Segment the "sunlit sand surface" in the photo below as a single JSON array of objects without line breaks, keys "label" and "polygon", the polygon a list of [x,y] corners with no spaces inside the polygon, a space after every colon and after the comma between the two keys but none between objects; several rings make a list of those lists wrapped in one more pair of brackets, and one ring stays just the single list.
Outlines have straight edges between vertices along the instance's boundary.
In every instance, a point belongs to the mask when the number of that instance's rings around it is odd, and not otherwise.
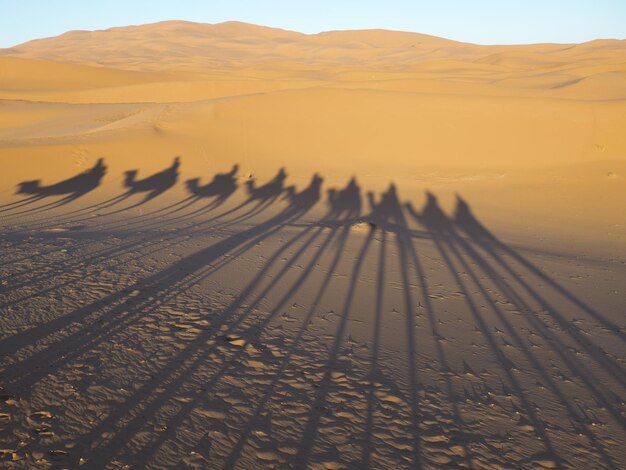
[{"label": "sunlit sand surface", "polygon": [[237,23],[214,25],[170,22],[94,32],[73,32],[0,51],[0,464],[9,468],[587,468],[624,469],[626,241],[626,42],[607,40],[572,45],[478,46],[424,35],[383,31],[349,31],[309,35]]}]

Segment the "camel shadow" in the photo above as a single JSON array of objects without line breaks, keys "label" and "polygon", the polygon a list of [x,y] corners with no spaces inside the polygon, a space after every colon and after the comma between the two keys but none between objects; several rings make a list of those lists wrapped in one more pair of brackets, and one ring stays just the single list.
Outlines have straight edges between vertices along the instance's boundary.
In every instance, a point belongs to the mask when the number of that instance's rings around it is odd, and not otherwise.
[{"label": "camel shadow", "polygon": [[187,180],[185,184],[190,196],[179,202],[167,207],[166,209],[172,209],[169,214],[178,212],[200,201],[213,198],[209,204],[199,209],[194,210],[190,215],[194,215],[210,211],[219,207],[237,190],[238,186],[236,178],[239,167],[236,163],[229,172],[216,174],[210,182],[202,186],[199,183],[201,178],[198,177]]},{"label": "camel shadow", "polygon": [[[248,193],[241,204],[212,219],[194,222],[192,230],[143,238],[152,251],[186,238],[198,248],[97,298],[90,299],[0,340],[0,353],[15,360],[3,367],[3,382],[17,393],[26,393],[53,374],[75,374],[75,364],[127,339],[146,324],[172,318],[168,308],[202,320],[181,346],[157,364],[142,366],[134,387],[79,435],[75,449],[86,449],[95,469],[132,458],[139,469],[152,464],[203,407],[219,403],[215,396],[225,390],[246,398],[242,387],[254,397],[238,408],[236,427],[226,420],[197,420],[209,433],[218,428],[231,432],[230,445],[211,458],[224,460],[223,468],[238,468],[254,452],[284,444],[282,423],[274,423],[276,433],[265,432],[275,410],[285,411],[288,400],[297,405],[289,455],[284,457],[290,468],[308,468],[323,458],[354,459],[351,468],[381,468],[386,444],[377,437],[391,422],[385,410],[392,410],[379,393],[389,388],[400,403],[392,431],[398,435],[397,459],[412,469],[429,465],[431,456],[453,446],[459,451],[447,468],[474,468],[485,440],[501,438],[473,420],[473,410],[492,405],[504,413],[512,409],[510,426],[529,426],[538,451],[524,462],[544,456],[558,467],[566,463],[565,454],[549,417],[534,404],[545,393],[581,436],[585,436],[608,468],[619,468],[604,449],[596,423],[560,383],[561,371],[575,377],[571,382],[585,390],[621,426],[619,398],[599,379],[598,370],[622,386],[626,380],[620,362],[572,325],[551,294],[557,293],[618,335],[623,331],[490,232],[460,197],[453,217],[444,212],[434,194],[428,192],[426,205],[418,210],[403,202],[394,183],[381,193],[367,193],[367,203],[354,177],[343,188],[327,190],[328,211],[321,218],[309,213],[321,200],[323,178],[316,173],[304,189],[285,186],[286,174],[282,168],[273,179],[258,186],[252,179],[244,184]],[[186,181],[189,198],[176,204],[207,201],[202,211],[222,202],[237,190],[237,164],[229,172],[216,175],[204,186],[199,178]],[[127,194],[142,194],[149,200],[167,189],[167,175],[177,179],[177,160],[170,168],[138,182],[132,173]],[[329,421],[361,447],[361,456],[325,450]],[[371,340],[350,337],[352,325],[365,318],[360,295],[371,295]],[[228,265],[242,280],[230,298],[204,289],[229,277],[222,270]],[[448,321],[457,311],[470,328],[462,333],[467,339],[482,338],[471,346],[478,358],[458,356],[465,340]],[[120,263],[129,263],[123,254],[145,249],[135,243],[105,254]],[[200,431],[174,452],[181,454],[204,444]],[[446,438],[433,446],[431,430],[422,426],[428,417]],[[476,359],[490,365],[483,386],[478,386]],[[258,268],[243,271],[231,263],[246,254],[243,266],[250,268],[249,259],[259,259]],[[66,272],[72,274],[96,263],[80,258]],[[255,221],[218,233],[215,228],[249,219],[256,213]],[[54,265],[41,273],[66,279]],[[454,300],[442,302],[438,291],[454,292]],[[273,339],[284,340],[276,355],[269,346]],[[194,289],[206,296],[198,308],[192,293]],[[150,180],[161,182],[163,190],[153,195]],[[307,346],[324,330],[326,342]],[[359,222],[369,222],[369,232],[360,235]],[[229,214],[234,214],[221,225],[207,225]],[[140,450],[129,442],[143,434]],[[76,451],[69,457],[76,466],[82,456]],[[353,381],[349,394],[342,395],[347,380]],[[389,341],[400,344],[390,357]],[[35,346],[27,357],[18,351]],[[184,395],[174,409],[171,399]],[[190,236],[210,234],[210,241]],[[542,362],[549,353],[551,370]],[[152,434],[156,422],[164,431]],[[255,446],[262,429],[264,441]],[[537,386],[525,378],[538,377]],[[326,304],[336,307],[330,316]],[[115,428],[106,440],[101,436]]]},{"label": "camel shadow", "polygon": [[203,186],[199,185],[200,178],[195,178],[191,179],[186,182],[187,188],[195,199],[216,197],[216,201],[222,201],[224,200],[235,192],[237,188],[236,175],[239,168],[238,165],[234,165],[230,172],[224,173],[216,174],[211,182]]},{"label": "camel shadow", "polygon": [[284,182],[287,176],[285,171],[282,167],[275,177],[267,183],[261,186],[256,186],[255,180],[250,180],[246,181],[246,185],[249,196],[248,200],[249,202],[256,201],[261,204],[264,203],[272,202],[284,191]]},{"label": "camel shadow", "polygon": [[178,170],[180,166],[180,157],[175,157],[173,162],[168,168],[143,179],[137,180],[138,170],[130,170],[125,172],[124,183],[124,187],[129,188],[126,192],[109,200],[97,205],[98,210],[114,206],[138,194],[146,194],[139,202],[132,205],[110,213],[108,215],[127,210],[140,206],[146,203],[160,195],[174,186],[178,180],[179,174]]},{"label": "camel shadow", "polygon": [[2,212],[33,204],[48,197],[63,196],[62,199],[28,210],[23,211],[19,213],[33,212],[41,209],[61,206],[69,203],[81,197],[97,188],[101,183],[107,169],[103,158],[99,158],[93,167],[75,176],[51,185],[42,185],[41,180],[35,180],[22,182],[17,185],[18,188],[15,194],[28,196],[25,199],[6,205],[2,207]]}]

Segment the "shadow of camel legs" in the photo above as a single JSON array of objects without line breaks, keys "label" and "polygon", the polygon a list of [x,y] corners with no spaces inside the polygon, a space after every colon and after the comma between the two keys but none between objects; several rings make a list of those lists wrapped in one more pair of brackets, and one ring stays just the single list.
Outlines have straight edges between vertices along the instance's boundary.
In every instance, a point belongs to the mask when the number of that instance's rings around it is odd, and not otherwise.
[{"label": "shadow of camel legs", "polygon": [[[547,387],[562,404],[573,422],[583,423],[580,413],[574,408],[569,399],[559,388],[545,370],[543,362],[533,354],[527,346],[527,342],[521,338],[516,327],[511,324],[505,313],[497,306],[473,267],[464,259],[469,256],[508,299],[528,314],[526,317],[536,331],[544,335],[549,333],[545,326],[535,319],[533,312],[497,272],[490,267],[487,261],[483,258],[463,239],[455,231],[452,223],[438,206],[435,197],[428,193],[428,203],[420,216],[409,205],[409,210],[417,221],[428,228],[441,255],[461,290],[467,296],[466,300],[477,321],[481,331],[489,341],[490,346],[498,358],[502,368],[523,404],[527,399],[523,397],[528,393],[522,389],[521,384],[515,383],[509,371],[516,368],[496,344],[486,323],[471,299],[469,291],[454,265],[453,258],[478,288],[481,295],[486,299],[490,309],[500,321],[519,349],[540,376]],[[598,451],[610,468],[616,468],[600,441],[586,424],[580,424],[590,442]],[[559,459],[550,442],[544,440],[546,436],[543,423],[530,413],[532,423],[540,425],[536,428],[538,435],[546,445],[546,451],[554,458]],[[573,367],[572,358],[566,353],[564,348],[558,346],[559,340],[551,334],[550,343],[554,345],[554,351],[558,353],[566,365]],[[595,394],[610,411],[611,406],[601,394],[597,395],[597,389]],[[584,381],[588,387],[595,388],[589,381]],[[528,414],[533,410],[527,409]]]},{"label": "shadow of camel legs", "polygon": [[104,159],[100,158],[92,168],[81,173],[73,177],[51,185],[43,186],[40,180],[27,181],[18,184],[18,189],[15,194],[27,195],[26,199],[2,206],[0,206],[0,212],[8,211],[33,204],[46,198],[58,196],[63,198],[38,207],[22,211],[10,213],[11,216],[29,213],[37,213],[45,209],[47,210],[67,204],[81,197],[97,188],[101,183],[107,168],[104,164]]},{"label": "shadow of camel legs", "polygon": [[[311,186],[300,193],[295,194],[291,201],[290,206],[277,216],[274,217],[267,222],[232,237],[224,242],[225,246],[229,246],[232,248],[237,245],[234,241],[240,239],[243,235],[247,239],[252,239],[251,235],[254,234],[257,243],[263,238],[277,231],[282,227],[290,220],[299,218],[303,215],[317,202],[321,180],[319,177],[314,177]],[[199,348],[205,348],[205,341],[200,340],[188,346],[181,354],[182,357],[176,358],[182,362],[185,357],[188,358]],[[215,332],[217,328],[235,313],[229,309],[213,321],[217,326],[203,334],[203,337]],[[107,447],[108,450],[102,449],[103,454],[101,459],[106,459],[110,452],[111,448],[124,443],[115,439],[114,443]],[[203,257],[197,254],[187,260],[194,260],[194,264],[202,261]],[[185,372],[176,368],[172,368],[170,372],[176,374]],[[238,323],[242,319],[237,319]],[[214,246],[211,251],[215,250]],[[176,288],[181,286],[173,286]]]}]

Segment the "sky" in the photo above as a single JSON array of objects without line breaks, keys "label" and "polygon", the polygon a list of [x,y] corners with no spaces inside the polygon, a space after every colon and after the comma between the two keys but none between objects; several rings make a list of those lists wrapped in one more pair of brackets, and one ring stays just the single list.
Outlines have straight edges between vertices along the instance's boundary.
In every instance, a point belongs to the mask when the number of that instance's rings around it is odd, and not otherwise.
[{"label": "sky", "polygon": [[332,30],[378,28],[419,32],[461,41],[483,44],[511,44],[545,42],[572,43],[601,38],[626,39],[626,0],[327,0],[87,0],[0,0],[0,47],[9,47],[33,39],[58,35],[69,30],[91,30],[176,19],[212,23],[234,20],[310,33]]}]

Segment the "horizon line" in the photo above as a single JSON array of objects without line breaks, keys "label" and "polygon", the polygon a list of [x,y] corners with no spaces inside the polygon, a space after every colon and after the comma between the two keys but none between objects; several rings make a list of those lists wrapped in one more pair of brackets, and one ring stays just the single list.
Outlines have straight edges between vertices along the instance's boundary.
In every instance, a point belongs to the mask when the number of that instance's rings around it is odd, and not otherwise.
[{"label": "horizon line", "polygon": [[215,26],[230,24],[238,24],[260,28],[275,30],[307,36],[316,36],[329,33],[346,32],[361,32],[376,31],[417,35],[440,39],[461,44],[466,44],[480,46],[514,46],[551,45],[577,45],[589,43],[597,41],[613,41],[617,42],[626,41],[626,38],[604,37],[599,37],[579,42],[558,42],[554,41],[532,42],[510,43],[492,43],[472,42],[422,32],[397,29],[391,29],[379,27],[374,27],[350,29],[332,29],[309,33],[286,28],[286,27],[266,25],[237,20],[229,20],[213,23],[181,19],[169,19],[145,23],[134,23],[123,25],[115,25],[104,28],[90,29],[70,29],[55,35],[47,36],[37,37],[12,45],[5,47],[0,47],[0,50],[12,49],[31,42],[55,38],[69,33],[86,32],[105,32],[118,29],[156,25],[168,23],[186,23],[198,25]]}]

